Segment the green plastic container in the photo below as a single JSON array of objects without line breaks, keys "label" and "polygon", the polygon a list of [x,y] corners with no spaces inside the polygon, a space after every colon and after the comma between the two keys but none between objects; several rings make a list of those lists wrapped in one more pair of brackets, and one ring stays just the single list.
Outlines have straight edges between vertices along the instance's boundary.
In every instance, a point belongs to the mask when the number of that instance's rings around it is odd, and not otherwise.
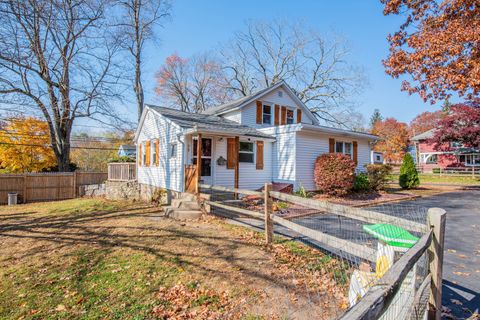
[{"label": "green plastic container", "polygon": [[374,224],[372,225],[363,225],[363,230],[369,234],[389,245],[395,247],[410,248],[420,239],[413,235],[406,230],[400,227],[388,224]]}]

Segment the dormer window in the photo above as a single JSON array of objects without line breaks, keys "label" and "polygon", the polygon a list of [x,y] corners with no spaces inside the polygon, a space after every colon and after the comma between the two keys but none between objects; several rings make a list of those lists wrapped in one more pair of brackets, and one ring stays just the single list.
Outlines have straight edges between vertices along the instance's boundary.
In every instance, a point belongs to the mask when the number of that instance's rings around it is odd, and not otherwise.
[{"label": "dormer window", "polygon": [[290,109],[287,109],[286,116],[286,124],[293,124],[294,122],[294,111]]},{"label": "dormer window", "polygon": [[270,105],[263,105],[263,115],[262,120],[263,118],[263,124],[271,124],[272,113],[272,109]]}]

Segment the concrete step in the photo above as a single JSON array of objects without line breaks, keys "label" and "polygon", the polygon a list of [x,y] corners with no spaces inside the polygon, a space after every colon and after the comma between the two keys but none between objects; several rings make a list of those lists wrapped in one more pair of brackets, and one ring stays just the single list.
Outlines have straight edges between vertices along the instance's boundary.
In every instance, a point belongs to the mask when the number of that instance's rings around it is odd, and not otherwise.
[{"label": "concrete step", "polygon": [[180,200],[191,201],[195,201],[196,199],[196,195],[188,193],[181,193],[178,198],[172,199],[172,201],[175,200]]},{"label": "concrete step", "polygon": [[200,207],[197,201],[188,201],[177,199],[173,199],[175,200],[172,200],[171,206],[175,208],[189,209],[194,210],[199,210],[200,208]]},{"label": "concrete step", "polygon": [[170,218],[181,220],[192,220],[201,218],[202,214],[202,211],[198,210],[184,209],[181,208],[165,207],[165,215]]}]

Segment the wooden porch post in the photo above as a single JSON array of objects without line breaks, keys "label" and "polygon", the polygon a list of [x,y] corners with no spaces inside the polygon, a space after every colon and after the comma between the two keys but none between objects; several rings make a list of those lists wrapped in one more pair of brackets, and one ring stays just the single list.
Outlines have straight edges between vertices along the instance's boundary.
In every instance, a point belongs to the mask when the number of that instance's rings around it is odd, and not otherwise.
[{"label": "wooden porch post", "polygon": [[234,188],[239,188],[239,138],[237,135],[235,138],[235,158],[234,177]]},{"label": "wooden porch post", "polygon": [[201,166],[202,146],[202,134],[199,133],[197,136],[197,154],[196,173],[196,194],[199,195],[200,193],[200,186],[201,170]]}]

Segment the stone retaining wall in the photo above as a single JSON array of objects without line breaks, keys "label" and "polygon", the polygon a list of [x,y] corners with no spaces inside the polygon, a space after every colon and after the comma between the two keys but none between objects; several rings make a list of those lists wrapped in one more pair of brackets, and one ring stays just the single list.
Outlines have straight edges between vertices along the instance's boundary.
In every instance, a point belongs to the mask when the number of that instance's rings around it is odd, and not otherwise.
[{"label": "stone retaining wall", "polygon": [[112,200],[130,200],[137,201],[139,200],[149,202],[154,202],[162,205],[170,203],[171,199],[180,196],[177,192],[145,184],[140,184],[135,181],[106,181],[106,198]]},{"label": "stone retaining wall", "polygon": [[79,194],[80,197],[87,196],[93,197],[94,196],[104,196],[106,193],[106,187],[104,183],[102,184],[96,184],[86,185],[80,186],[78,190]]}]

